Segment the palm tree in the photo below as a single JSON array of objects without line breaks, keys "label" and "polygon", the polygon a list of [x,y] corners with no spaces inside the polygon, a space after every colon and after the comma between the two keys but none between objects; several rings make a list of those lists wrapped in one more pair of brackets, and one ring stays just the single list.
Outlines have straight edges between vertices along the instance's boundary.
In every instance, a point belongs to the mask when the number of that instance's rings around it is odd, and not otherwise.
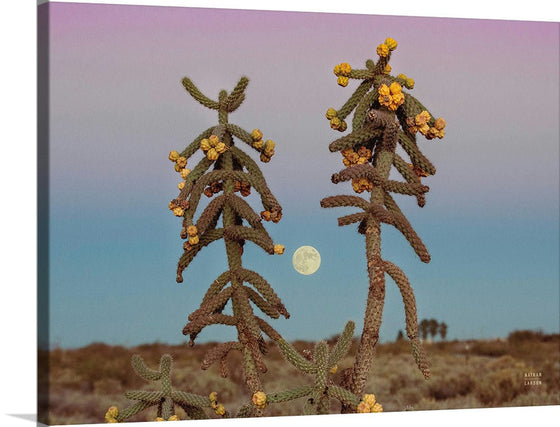
[{"label": "palm tree", "polygon": [[447,333],[447,329],[448,327],[446,323],[445,322],[441,322],[439,326],[439,333],[442,339],[443,340],[445,341]]},{"label": "palm tree", "polygon": [[433,319],[428,320],[428,330],[433,340],[435,338],[438,332],[439,324],[436,319],[431,318]]}]

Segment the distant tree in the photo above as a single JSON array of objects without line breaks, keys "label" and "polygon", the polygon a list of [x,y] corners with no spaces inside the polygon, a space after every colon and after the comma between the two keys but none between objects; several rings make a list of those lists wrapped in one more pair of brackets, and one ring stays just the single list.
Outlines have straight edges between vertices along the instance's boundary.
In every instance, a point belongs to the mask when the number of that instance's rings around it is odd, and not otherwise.
[{"label": "distant tree", "polygon": [[423,340],[427,339],[429,327],[428,326],[429,324],[427,319],[422,319],[422,320],[419,325],[420,332],[422,339]]},{"label": "distant tree", "polygon": [[438,333],[439,324],[436,319],[432,319],[428,320],[428,329],[430,336],[431,334],[432,339],[435,338]]},{"label": "distant tree", "polygon": [[445,322],[441,322],[439,326],[439,333],[442,339],[443,340],[445,341],[447,333],[447,329],[448,327],[446,323]]},{"label": "distant tree", "polygon": [[399,330],[398,333],[396,340],[399,341],[400,341],[404,339],[404,334],[402,330]]}]

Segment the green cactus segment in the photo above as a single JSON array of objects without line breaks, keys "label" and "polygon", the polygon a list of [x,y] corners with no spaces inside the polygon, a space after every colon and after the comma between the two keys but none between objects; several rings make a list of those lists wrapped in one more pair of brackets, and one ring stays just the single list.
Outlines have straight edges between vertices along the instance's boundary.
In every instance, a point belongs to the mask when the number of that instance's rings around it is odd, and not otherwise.
[{"label": "green cactus segment", "polygon": [[158,371],[146,366],[142,358],[138,355],[132,356],[132,365],[136,373],[144,379],[150,382],[159,382],[162,390],[134,390],[125,392],[125,397],[136,402],[119,412],[116,418],[120,423],[148,408],[153,407],[157,407],[157,416],[166,420],[175,415],[175,406],[181,406],[190,418],[197,419],[209,418],[201,408],[208,407],[212,407],[212,403],[208,397],[198,395],[181,391],[174,390],[171,382],[172,358],[168,353],[161,357]]},{"label": "green cactus segment", "polygon": [[350,391],[333,384],[330,375],[338,368],[337,364],[347,353],[352,343],[355,324],[349,321],[337,341],[330,350],[326,341],[318,341],[312,354],[303,355],[290,344],[281,338],[277,339],[277,343],[283,355],[289,363],[304,373],[315,376],[313,385],[305,386],[295,389],[277,393],[267,396],[267,402],[273,403],[308,396],[304,404],[303,410],[304,414],[325,414],[329,412],[330,404],[330,399],[335,399],[344,404],[353,404],[355,408],[361,399]]},{"label": "green cactus segment", "polygon": [[355,322],[349,321],[346,325],[342,333],[333,347],[330,353],[327,365],[329,369],[333,368],[334,366],[338,364],[343,357],[347,354],[352,343],[355,327]]},{"label": "green cactus segment", "polygon": [[200,92],[199,90],[189,78],[183,77],[182,83],[185,88],[193,98],[204,106],[210,109],[219,110],[220,106],[219,102],[213,101]]},{"label": "green cactus segment", "polygon": [[[369,285],[363,329],[354,364],[343,387],[354,396],[362,396],[373,360],[373,350],[378,340],[385,295],[385,273],[389,274],[399,286],[405,307],[407,331],[412,344],[413,355],[422,373],[427,377],[429,370],[425,355],[417,336],[416,302],[408,280],[399,268],[381,258],[381,224],[391,225],[401,232],[422,262],[430,262],[430,253],[394,200],[392,194],[406,195],[415,197],[419,206],[424,207],[429,187],[423,184],[421,178],[435,174],[436,169],[420,150],[416,141],[417,135],[421,134],[429,140],[444,137],[445,120],[436,118],[413,96],[403,91],[403,87],[413,89],[414,81],[401,74],[395,77],[390,75],[391,69],[389,65],[392,51],[398,46],[392,38],[377,47],[378,61],[366,60],[366,70],[354,69],[347,63],[337,65],[334,70],[340,86],[347,86],[349,78],[364,80],[338,111],[330,107],[326,115],[332,129],[340,131],[346,130],[341,121],[354,112],[351,132],[331,142],[328,149],[332,152],[341,152],[346,168],[332,175],[331,181],[335,184],[351,181],[354,192],[369,194],[369,201],[362,197],[342,195],[327,197],[320,201],[323,208],[342,207],[356,207],[361,211],[343,216],[338,219],[339,227],[358,223],[358,232],[365,235]],[[355,412],[357,402],[348,397],[343,403],[343,412]],[[396,153],[398,143],[410,159],[410,164]],[[390,172],[394,168],[405,181],[389,179]]]}]

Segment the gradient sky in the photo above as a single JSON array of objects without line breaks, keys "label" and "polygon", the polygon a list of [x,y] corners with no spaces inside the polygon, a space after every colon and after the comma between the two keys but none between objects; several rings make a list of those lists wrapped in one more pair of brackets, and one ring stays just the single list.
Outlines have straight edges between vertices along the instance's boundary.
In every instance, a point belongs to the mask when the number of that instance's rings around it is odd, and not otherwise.
[{"label": "gradient sky", "polygon": [[[449,338],[504,337],[513,329],[537,329],[559,333],[559,27],[557,23],[276,12],[161,7],[50,3],[39,8],[50,12],[50,258],[50,346],[77,347],[97,341],[128,345],[157,341],[180,343],[187,315],[197,308],[208,285],[227,267],[223,242],[206,247],[184,273],[185,283],[175,284],[176,263],[181,253],[180,221],[167,210],[168,202],[177,195],[178,176],[166,156],[172,148],[180,151],[203,130],[218,122],[216,114],[195,102],[179,83],[188,75],[208,97],[216,98],[220,89],[231,90],[243,74],[250,78],[245,102],[229,119],[249,131],[257,127],[278,144],[274,159],[260,166],[285,215],[280,224],[265,224],[274,240],[287,246],[284,256],[270,256],[247,243],[243,263],[269,280],[290,311],[291,319],[270,321],[286,339],[319,339],[338,334],[349,319],[361,326],[368,284],[363,237],[351,226],[338,228],[336,218],[351,211],[320,208],[319,201],[325,196],[352,192],[349,184],[331,184],[330,175],[343,167],[340,155],[328,152],[328,144],[341,135],[331,130],[323,113],[330,107],[340,108],[358,84],[353,80],[346,89],[338,86],[332,68],[341,61],[363,69],[366,58],[376,59],[375,47],[389,36],[400,43],[391,60],[393,74],[404,73],[417,81],[412,93],[436,116],[447,120],[446,138],[433,141],[419,139],[420,148],[437,167],[437,174],[424,180],[430,189],[424,209],[402,196],[396,199],[433,256],[430,264],[422,264],[401,234],[387,227],[383,229],[383,257],[402,266],[415,291],[419,318],[434,318],[449,324]],[[389,278],[381,340],[393,340],[404,325],[404,310],[397,288]],[[312,276],[299,275],[290,265],[294,249],[309,244],[321,251],[322,267]],[[224,340],[234,336],[233,328],[213,326],[202,332],[199,341]],[[250,198],[253,207],[260,212],[258,200]]]}]

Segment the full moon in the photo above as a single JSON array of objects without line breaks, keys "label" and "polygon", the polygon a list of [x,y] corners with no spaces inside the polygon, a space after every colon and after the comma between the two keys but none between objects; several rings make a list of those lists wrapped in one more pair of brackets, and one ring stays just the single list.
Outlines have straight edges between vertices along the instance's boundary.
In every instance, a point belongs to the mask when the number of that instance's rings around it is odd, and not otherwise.
[{"label": "full moon", "polygon": [[311,275],[317,271],[321,263],[321,258],[319,253],[314,247],[310,246],[300,246],[294,253],[292,258],[292,262],[295,270],[304,275]]}]

